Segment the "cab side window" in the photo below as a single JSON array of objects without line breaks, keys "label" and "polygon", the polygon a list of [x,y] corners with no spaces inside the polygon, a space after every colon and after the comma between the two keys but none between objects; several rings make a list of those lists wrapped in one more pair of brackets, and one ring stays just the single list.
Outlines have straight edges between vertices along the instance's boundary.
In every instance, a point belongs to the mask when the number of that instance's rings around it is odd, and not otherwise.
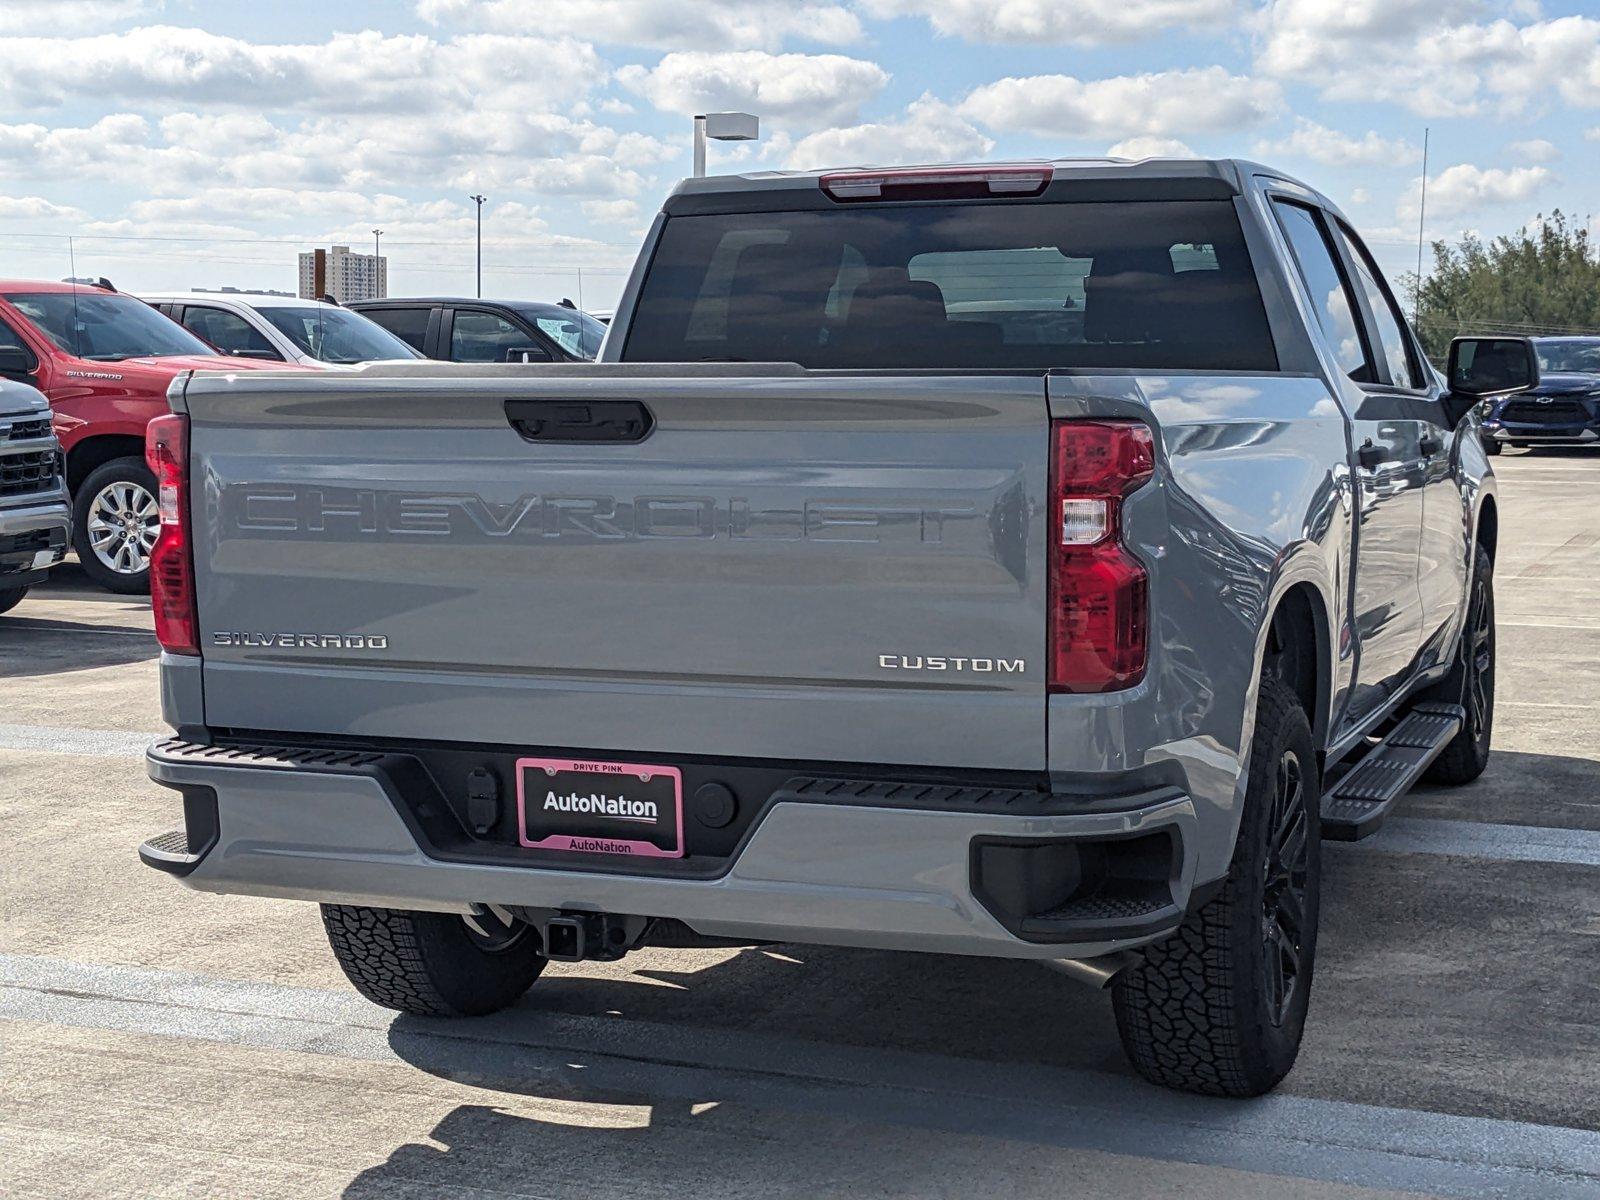
[{"label": "cab side window", "polygon": [[281,360],[281,356],[268,339],[241,317],[224,310],[201,306],[189,305],[185,309],[181,324],[226,354]]},{"label": "cab side window", "polygon": [[1378,381],[1356,315],[1358,307],[1319,216],[1308,207],[1285,201],[1273,201],[1274,207],[1307,287],[1322,331],[1340,366],[1355,383],[1370,383]]},{"label": "cab side window", "polygon": [[453,316],[450,361],[499,363],[525,361],[529,356],[534,361],[548,361],[549,355],[532,336],[498,315],[482,311],[457,310]]},{"label": "cab side window", "polygon": [[412,308],[380,308],[363,310],[362,315],[380,325],[409,345],[420,354],[425,353],[427,333],[432,310],[426,307]]},{"label": "cab side window", "polygon": [[1402,315],[1374,262],[1355,234],[1341,223],[1334,222],[1335,236],[1339,238],[1355,266],[1356,280],[1366,298],[1376,326],[1373,332],[1374,349],[1381,354],[1389,382],[1398,387],[1413,390],[1422,390],[1426,385],[1412,355]]},{"label": "cab side window", "polygon": [[0,349],[19,350],[25,353],[30,359],[34,357],[31,350],[5,319],[0,319]]}]

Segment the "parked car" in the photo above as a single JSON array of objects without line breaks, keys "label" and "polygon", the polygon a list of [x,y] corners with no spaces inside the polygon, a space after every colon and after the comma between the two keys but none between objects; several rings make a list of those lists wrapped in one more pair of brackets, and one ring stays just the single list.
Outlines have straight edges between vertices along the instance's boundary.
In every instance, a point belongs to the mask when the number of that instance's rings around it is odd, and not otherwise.
[{"label": "parked car", "polygon": [[297,369],[288,364],[226,357],[138,299],[103,287],[39,281],[0,280],[0,376],[35,386],[47,396],[54,414],[54,427],[66,456],[66,477],[73,499],[73,545],[89,578],[113,592],[136,593],[148,589],[149,554],[158,532],[155,483],[143,460],[145,424],[154,416],[168,412],[167,390],[174,378],[190,370],[248,371]]},{"label": "parked car", "polygon": [[501,301],[459,298],[415,298],[356,301],[347,306],[376,322],[428,358],[458,362],[581,362],[594,360],[605,334],[605,327],[585,313],[561,305],[522,301]]},{"label": "parked car", "polygon": [[146,293],[140,297],[223,353],[231,356],[296,363],[308,366],[350,366],[361,362],[420,358],[421,354],[389,331],[347,307],[316,300],[251,293],[180,292],[176,293]]},{"label": "parked car", "polygon": [[1490,454],[1499,453],[1503,446],[1523,447],[1585,444],[1600,441],[1600,337],[1532,337],[1542,377],[1533,389],[1498,401],[1491,405],[1483,423]]},{"label": "parked car", "polygon": [[1477,424],[1482,395],[1531,385],[1531,350],[1485,390],[1460,367],[1480,345],[1455,347],[1450,386],[1430,368],[1362,239],[1324,195],[1270,168],[1232,161],[1147,160],[716,177],[681,183],[653,228],[597,365],[533,368],[386,365],[289,382],[194,376],[150,436],[172,504],[157,552],[166,719],[185,734],[150,749],[151,777],[183,793],[185,826],[144,844],[143,859],[200,890],[318,900],[333,951],[356,988],[380,1005],[435,1017],[513,1005],[551,960],[612,959],[653,940],[817,943],[1041,961],[1111,989],[1118,1028],[1133,1065],[1152,1081],[1201,1092],[1248,1096],[1272,1088],[1293,1065],[1306,1019],[1319,927],[1319,837],[1364,837],[1418,778],[1459,785],[1485,769],[1493,721],[1496,489]]},{"label": "parked car", "polygon": [[69,536],[70,514],[61,450],[52,429],[49,405],[38,389],[0,377],[0,615],[19,605],[29,588],[44,581],[50,568],[65,556]]}]

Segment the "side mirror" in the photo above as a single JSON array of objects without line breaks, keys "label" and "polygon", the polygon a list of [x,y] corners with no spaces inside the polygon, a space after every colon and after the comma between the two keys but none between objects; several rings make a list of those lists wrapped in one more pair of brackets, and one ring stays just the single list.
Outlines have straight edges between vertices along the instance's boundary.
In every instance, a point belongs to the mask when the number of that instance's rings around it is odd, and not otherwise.
[{"label": "side mirror", "polygon": [[548,363],[552,361],[551,354],[542,347],[529,345],[507,349],[504,361],[514,363]]},{"label": "side mirror", "polygon": [[1523,336],[1456,337],[1450,344],[1447,366],[1448,392],[1444,399],[1452,425],[1457,424],[1478,402],[1531,390],[1540,382],[1539,362],[1531,340]]},{"label": "side mirror", "polygon": [[22,382],[31,382],[37,365],[32,355],[24,349],[17,347],[2,347],[0,351],[0,376]]},{"label": "side mirror", "polygon": [[228,352],[230,356],[271,361],[283,361],[282,356],[273,350],[259,349],[237,349]]}]

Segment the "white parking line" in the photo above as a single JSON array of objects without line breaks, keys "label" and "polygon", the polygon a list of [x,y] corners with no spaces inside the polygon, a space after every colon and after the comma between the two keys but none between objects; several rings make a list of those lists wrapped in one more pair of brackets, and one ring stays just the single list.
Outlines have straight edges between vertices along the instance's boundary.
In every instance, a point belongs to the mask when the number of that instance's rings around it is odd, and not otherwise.
[{"label": "white parking line", "polygon": [[1540,826],[1529,826],[1427,818],[1396,818],[1388,820],[1372,838],[1358,845],[1392,853],[1420,853],[1493,860],[1565,864],[1600,867],[1600,832]]},{"label": "white parking line", "polygon": [[104,757],[142,758],[145,748],[162,734],[46,726],[0,724],[0,750],[17,750]]},{"label": "white parking line", "polygon": [[150,969],[81,964],[40,957],[0,956],[0,1017],[368,1061],[402,1062],[511,1091],[578,1085],[599,1094],[694,1102],[708,1100],[927,1129],[1252,1171],[1269,1175],[1456,1196],[1536,1197],[1549,1200],[1600,1195],[1600,1134],[1567,1128],[1357,1104],[1282,1094],[1246,1104],[1163,1092],[1130,1078],[1089,1071],[817,1042],[775,1035],[523,1010],[468,1022],[440,1022],[396,1017],[351,995]]}]

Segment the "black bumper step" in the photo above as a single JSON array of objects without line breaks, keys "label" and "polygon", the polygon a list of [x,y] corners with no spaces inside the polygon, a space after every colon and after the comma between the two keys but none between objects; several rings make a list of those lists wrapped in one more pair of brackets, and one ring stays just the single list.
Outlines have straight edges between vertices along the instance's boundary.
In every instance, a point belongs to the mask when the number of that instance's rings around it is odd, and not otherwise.
[{"label": "black bumper step", "polygon": [[1389,734],[1336,782],[1321,799],[1322,836],[1327,840],[1358,841],[1376,832],[1396,801],[1406,794],[1460,730],[1465,720],[1465,710],[1459,705],[1429,703],[1416,706]]},{"label": "black bumper step", "polygon": [[179,876],[187,875],[199,862],[203,855],[189,852],[189,838],[185,829],[176,829],[146,840],[138,848],[139,857],[145,865]]}]

